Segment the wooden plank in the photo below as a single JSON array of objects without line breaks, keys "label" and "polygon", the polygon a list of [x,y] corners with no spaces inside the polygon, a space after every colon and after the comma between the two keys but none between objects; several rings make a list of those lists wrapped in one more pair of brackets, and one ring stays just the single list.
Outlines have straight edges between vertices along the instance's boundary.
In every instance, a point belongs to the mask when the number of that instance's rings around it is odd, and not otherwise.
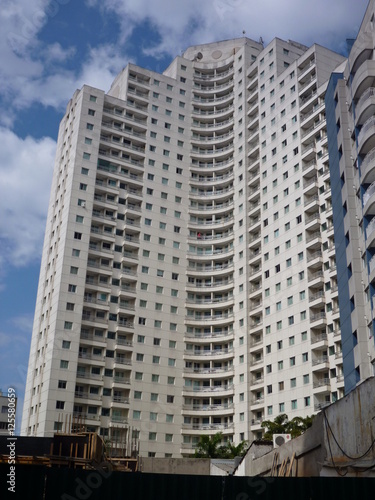
[{"label": "wooden plank", "polygon": [[286,472],[286,477],[292,477],[293,467],[294,462],[296,458],[296,453],[294,452],[290,461],[290,462],[289,466]]},{"label": "wooden plank", "polygon": [[285,475],[286,470],[289,459],[289,456],[282,461],[282,463],[279,472],[278,476],[280,477],[284,477]]},{"label": "wooden plank", "polygon": [[270,475],[272,476],[277,475],[277,471],[278,463],[279,454],[278,452],[274,452],[272,467],[271,466],[271,471]]}]

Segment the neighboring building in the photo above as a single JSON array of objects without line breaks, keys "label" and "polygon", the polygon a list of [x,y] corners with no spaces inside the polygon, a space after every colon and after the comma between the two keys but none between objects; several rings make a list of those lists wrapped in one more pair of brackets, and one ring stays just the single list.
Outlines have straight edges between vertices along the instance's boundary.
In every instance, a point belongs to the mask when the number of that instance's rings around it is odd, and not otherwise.
[{"label": "neighboring building", "polygon": [[348,59],[331,77],[326,101],[331,175],[340,309],[344,375],[346,393],[355,388],[358,382],[374,375],[375,346],[374,341],[375,245],[375,95],[374,81],[375,73],[374,48],[375,37],[374,26],[375,2],[371,0],[368,7],[357,38],[354,42]]},{"label": "neighboring building", "polygon": [[266,47],[244,38],[191,47],[161,74],[129,64],[116,78],[108,94],[86,85],[74,94],[60,127],[34,323],[21,434],[50,436],[74,415],[90,431],[96,431],[116,445],[135,435],[140,437],[140,455],[175,457],[192,454],[200,436],[223,431],[225,441],[253,440],[262,436],[261,422],[282,413],[305,416],[344,395],[339,309],[324,98],[331,73],[345,61],[343,57],[318,45],[308,48],[296,42],[275,39]]},{"label": "neighboring building", "polygon": [[[13,404],[13,400],[11,408],[9,405],[8,395],[4,395],[0,389],[0,435],[5,435],[9,436],[8,425],[8,418],[12,419],[13,417],[15,420],[15,414],[12,412],[16,410],[17,402],[17,398],[15,397],[14,407]],[[13,393],[12,395],[12,401],[13,399]],[[13,428],[12,432],[15,432]],[[10,409],[12,410],[10,413]]]}]

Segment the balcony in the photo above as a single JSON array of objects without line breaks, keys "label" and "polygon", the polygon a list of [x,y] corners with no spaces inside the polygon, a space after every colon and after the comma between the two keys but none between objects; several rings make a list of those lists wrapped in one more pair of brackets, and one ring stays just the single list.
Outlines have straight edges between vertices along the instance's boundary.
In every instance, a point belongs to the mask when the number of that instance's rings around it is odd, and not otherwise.
[{"label": "balcony", "polygon": [[310,313],[310,326],[318,327],[318,324],[321,325],[325,324],[326,320],[326,313],[324,312],[320,312],[316,313]]},{"label": "balcony", "polygon": [[366,184],[373,183],[375,180],[375,148],[373,148],[367,153],[362,162],[360,167],[361,169],[361,182],[362,184]]},{"label": "balcony", "polygon": [[112,385],[119,385],[117,384],[124,385],[130,385],[131,381],[131,379],[124,376],[125,377],[119,376],[114,376],[112,380]]},{"label": "balcony", "polygon": [[225,404],[206,404],[208,405],[200,404],[184,404],[182,407],[183,411],[194,411],[201,412],[199,411],[208,412],[220,412],[228,410],[232,410],[234,408],[234,404],[232,403],[227,403]]},{"label": "balcony", "polygon": [[358,149],[361,154],[366,154],[370,151],[375,147],[375,117],[371,116],[363,125],[358,135]]},{"label": "balcony", "polygon": [[[309,303],[313,302],[317,302],[321,303],[325,302],[325,294],[323,290],[310,294],[309,297]],[[313,321],[314,320],[312,316],[311,321]],[[310,306],[311,308],[311,305]]]},{"label": "balcony", "polygon": [[191,424],[182,424],[182,429],[190,430],[209,431],[214,431],[216,432],[225,430],[230,429],[232,429],[234,425],[233,423],[209,424],[204,424],[195,423]]},{"label": "balcony", "polygon": [[233,354],[233,348],[225,348],[225,349],[201,350],[185,350],[185,356],[189,357],[193,357],[210,356],[208,357],[217,356],[226,356],[232,354]]},{"label": "balcony", "polygon": [[314,393],[325,393],[330,392],[331,388],[330,378],[321,378],[323,379],[318,379],[313,382],[313,385]]},{"label": "balcony", "polygon": [[328,368],[329,364],[329,359],[327,355],[325,355],[316,358],[312,360],[312,364],[313,370],[319,371],[320,370],[325,370]]},{"label": "balcony", "polygon": [[227,385],[207,386],[184,386],[182,390],[184,391],[182,392],[192,392],[197,393],[195,392],[208,393],[229,392],[227,391],[233,392],[234,388],[234,384],[225,384]]},{"label": "balcony", "polygon": [[359,99],[356,106],[356,125],[359,126],[364,123],[372,116],[375,114],[375,87],[368,87],[364,92]]},{"label": "balcony", "polygon": [[367,189],[365,193],[363,195],[363,201],[364,213],[367,215],[375,215],[375,180]]},{"label": "balcony", "polygon": [[311,339],[311,343],[312,345],[315,344],[327,341],[328,337],[326,333],[324,333],[322,334],[317,335],[313,336],[312,334]]},{"label": "balcony", "polygon": [[101,405],[102,398],[103,397],[97,394],[92,394],[88,392],[76,391],[75,394],[75,398],[80,399],[84,399],[89,400],[98,401],[101,403],[97,403]]},{"label": "balcony", "polygon": [[312,282],[319,280],[318,282],[323,281],[324,276],[323,271],[320,270],[312,273],[309,273],[308,278],[308,282],[311,287]]}]

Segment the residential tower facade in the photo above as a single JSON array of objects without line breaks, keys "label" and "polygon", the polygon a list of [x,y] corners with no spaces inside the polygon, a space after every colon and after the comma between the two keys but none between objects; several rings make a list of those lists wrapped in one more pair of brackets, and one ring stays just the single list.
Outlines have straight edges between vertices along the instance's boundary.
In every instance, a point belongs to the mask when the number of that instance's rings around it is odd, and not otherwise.
[{"label": "residential tower facade", "polygon": [[152,456],[190,456],[202,435],[223,432],[223,441],[251,440],[262,436],[262,421],[286,412],[289,417],[310,415],[344,394],[344,377],[325,105],[325,97],[331,73],[345,61],[343,57],[316,44],[309,48],[292,41],[274,40],[266,47],[247,38],[190,47],[161,74],[129,64],[117,77],[108,93],[86,86],[73,95],[60,127],[34,323],[22,425],[22,434],[46,436],[78,424],[132,453],[133,439],[139,440],[140,454]]}]

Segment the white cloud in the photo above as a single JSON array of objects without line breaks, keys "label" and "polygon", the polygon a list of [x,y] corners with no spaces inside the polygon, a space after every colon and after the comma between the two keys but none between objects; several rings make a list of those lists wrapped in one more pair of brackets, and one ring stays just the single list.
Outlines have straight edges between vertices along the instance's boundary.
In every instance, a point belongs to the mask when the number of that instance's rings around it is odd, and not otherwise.
[{"label": "white cloud", "polygon": [[0,67],[0,96],[3,101],[0,122],[3,126],[12,126],[15,113],[5,109],[17,110],[26,108],[36,103],[60,109],[64,109],[73,92],[84,84],[92,85],[107,90],[118,72],[126,65],[127,59],[117,46],[106,44],[96,47],[89,47],[79,69],[67,69],[66,63],[76,52],[75,46],[63,47],[57,40],[49,44],[44,43],[39,39],[40,31],[51,18],[56,17],[70,0],[3,0],[0,12],[0,59],[7,62]]},{"label": "white cloud", "polygon": [[1,145],[0,154],[0,211],[2,215],[0,219],[0,266],[10,265],[23,266],[40,259],[49,195],[56,145],[55,141],[49,138],[45,138],[38,140],[28,137],[21,139],[12,132],[4,128],[0,128],[0,141]]},{"label": "white cloud", "polygon": [[[77,71],[64,69],[63,65],[48,73],[43,71],[39,74],[34,75],[28,74],[19,75],[14,79],[12,84],[9,82],[15,95],[14,104],[16,109],[26,108],[35,103],[53,107],[62,110],[71,97],[75,90],[80,88],[85,84],[108,91],[112,82],[115,77],[127,63],[129,59],[119,52],[118,47],[108,44],[89,49],[82,67]],[[57,58],[69,58],[74,49],[62,50],[57,43],[45,50],[50,51],[49,56]]]},{"label": "white cloud", "polygon": [[146,21],[160,34],[160,41],[156,46],[146,49],[147,54],[157,56],[164,52],[173,56],[191,45],[229,38],[241,37],[244,29],[249,38],[257,40],[261,37],[267,43],[276,37],[295,40],[310,45],[315,42],[337,49],[344,45],[346,37],[355,37],[357,33],[367,5],[367,0],[332,0],[328,1],[324,0],[266,0],[262,2],[251,0],[216,0],[205,2],[198,0],[186,0],[175,2],[167,0],[101,0],[91,0],[90,5],[100,6],[117,14],[126,38],[134,27]]},{"label": "white cloud", "polygon": [[44,48],[43,53],[46,62],[50,63],[52,62],[56,62],[60,63],[64,62],[74,55],[76,51],[75,47],[70,47],[66,49],[63,48],[60,43],[54,42],[56,43],[51,44]]},{"label": "white cloud", "polygon": [[[22,332],[29,333],[32,331],[33,323],[33,315],[31,314],[24,314],[19,316],[12,318],[9,320],[12,325],[19,331]],[[23,342],[26,340],[22,337],[21,337]]]}]

